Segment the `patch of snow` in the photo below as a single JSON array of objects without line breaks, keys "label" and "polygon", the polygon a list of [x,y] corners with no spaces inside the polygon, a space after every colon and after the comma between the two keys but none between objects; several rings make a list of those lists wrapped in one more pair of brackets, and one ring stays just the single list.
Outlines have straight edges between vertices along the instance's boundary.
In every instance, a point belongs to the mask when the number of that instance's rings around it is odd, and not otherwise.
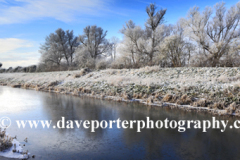
[{"label": "patch of snow", "polygon": [[[0,157],[12,158],[21,159],[28,159],[30,153],[24,154],[23,153],[23,149],[20,143],[15,139],[14,138],[12,142],[13,146],[12,147],[4,151],[0,152]],[[16,152],[13,152],[14,146],[15,143],[16,145]]]}]

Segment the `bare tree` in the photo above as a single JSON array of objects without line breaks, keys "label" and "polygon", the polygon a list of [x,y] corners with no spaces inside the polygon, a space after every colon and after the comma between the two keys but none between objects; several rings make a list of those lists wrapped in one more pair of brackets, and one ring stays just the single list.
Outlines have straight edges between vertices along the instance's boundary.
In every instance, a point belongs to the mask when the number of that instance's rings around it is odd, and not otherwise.
[{"label": "bare tree", "polygon": [[230,48],[228,52],[229,53],[224,54],[222,58],[220,59],[220,63],[222,67],[236,67],[240,66],[240,40],[239,42],[240,38],[237,42],[236,40],[234,44],[233,42],[230,46]]},{"label": "bare tree", "polygon": [[62,61],[63,60],[65,60],[67,62],[67,66],[73,65],[74,55],[75,55],[75,51],[79,44],[77,41],[77,37],[75,35],[74,37],[73,31],[71,31],[67,30],[66,32],[60,28],[56,30],[55,33],[51,33],[50,35],[46,37],[45,42],[40,48],[40,53],[42,54],[41,61],[50,64],[51,63],[54,65],[60,66]]},{"label": "bare tree", "polygon": [[146,29],[144,31],[140,26],[136,26],[131,20],[127,22],[125,26],[120,31],[124,36],[129,38],[131,40],[134,45],[135,50],[137,54],[144,55],[148,57],[149,64],[153,66],[153,60],[154,54],[159,51],[156,48],[160,43],[163,39],[163,35],[162,28],[160,28],[161,24],[163,24],[164,20],[164,16],[166,12],[166,9],[162,9],[158,10],[155,4],[151,4],[145,8],[149,18],[147,20],[145,24]]},{"label": "bare tree", "polygon": [[67,51],[70,58],[70,62],[72,66],[73,64],[75,52],[79,44],[77,40],[77,38],[78,37],[74,36],[73,30],[71,31],[68,30],[66,31],[67,45],[68,43],[67,47]]},{"label": "bare tree", "polygon": [[126,37],[125,37],[123,41],[119,45],[118,50],[117,50],[120,55],[117,57],[117,61],[120,61],[118,62],[125,65],[123,66],[130,67],[139,67],[141,65],[140,62],[143,58],[140,54],[139,55],[137,51],[136,53],[136,48],[134,44],[131,40],[130,38]]},{"label": "bare tree", "polygon": [[158,26],[160,26],[164,21],[164,15],[165,15],[167,10],[165,9],[163,9],[157,10],[156,4],[150,4],[150,5],[146,7],[146,11],[148,15],[149,19],[148,17],[147,21],[145,25],[146,27],[146,31],[148,32],[147,37],[149,37],[151,40],[151,46],[149,51],[145,48],[144,47],[142,51],[149,56],[150,61],[150,65],[152,65],[153,57],[155,52],[157,52],[156,48],[159,44],[160,43],[160,39],[157,36],[156,29],[157,31]]},{"label": "bare tree", "polygon": [[[143,55],[141,51],[140,50],[139,42],[143,36],[144,35],[144,31],[140,26],[136,26],[134,22],[131,20],[130,19],[120,31],[123,35],[124,33],[124,39],[122,43],[121,42],[120,52],[122,56],[123,54],[125,60],[129,58],[125,58],[129,56],[131,60],[129,61],[128,59],[128,62],[132,63],[132,67],[136,67],[140,65],[139,63],[142,56],[143,59]],[[123,58],[122,59],[123,61]]]},{"label": "bare tree", "polygon": [[101,56],[106,52],[108,51],[109,47],[109,43],[105,37],[106,37],[107,33],[107,31],[105,31],[100,27],[98,27],[94,25],[95,26],[88,26],[85,28],[84,29],[84,34],[79,36],[78,38],[79,42],[83,45],[93,59],[95,59],[100,56]]},{"label": "bare tree", "polygon": [[173,26],[169,26],[169,28],[171,31],[170,36],[166,37],[163,42],[159,47],[159,54],[161,54],[163,58],[167,60],[169,64],[171,64],[172,67],[180,67],[184,66],[188,63],[189,65],[189,59],[190,61],[191,54],[194,48],[193,44],[190,43],[185,40],[183,32],[184,32],[182,25],[179,22],[177,25]]},{"label": "bare tree", "polygon": [[212,67],[218,66],[220,60],[223,55],[228,53],[230,49],[232,44],[239,39],[240,33],[239,25],[240,17],[240,2],[235,5],[228,10],[226,10],[225,3],[221,2],[222,3],[218,3],[214,6],[215,12],[214,16],[213,13],[212,8],[208,7],[202,12],[199,11],[199,7],[194,7],[189,11],[188,16],[184,21],[186,26],[186,30],[189,36],[194,42],[198,44],[199,47],[203,49],[203,53],[207,58]]},{"label": "bare tree", "polygon": [[75,60],[78,66],[82,68],[86,67],[91,68],[95,68],[96,63],[95,62],[94,58],[92,58],[87,49],[87,48],[81,45],[77,48],[76,60],[75,58]]},{"label": "bare tree", "polygon": [[66,61],[68,66],[69,66],[69,57],[70,57],[67,51],[67,39],[66,32],[62,29],[60,28],[56,30],[55,33],[56,33],[55,36],[55,40],[57,44],[57,50],[62,53]]},{"label": "bare tree", "polygon": [[49,63],[54,64],[58,66],[60,66],[61,61],[63,57],[62,51],[60,50],[59,49],[59,45],[56,40],[57,37],[56,36],[54,33],[51,33],[50,35],[46,37],[45,42],[42,46],[41,44],[40,51],[38,51],[42,54],[41,57],[41,61],[45,63]]},{"label": "bare tree", "polygon": [[118,45],[120,41],[119,38],[115,37],[114,35],[109,41],[111,46],[111,57],[114,61],[116,58],[116,52]]}]

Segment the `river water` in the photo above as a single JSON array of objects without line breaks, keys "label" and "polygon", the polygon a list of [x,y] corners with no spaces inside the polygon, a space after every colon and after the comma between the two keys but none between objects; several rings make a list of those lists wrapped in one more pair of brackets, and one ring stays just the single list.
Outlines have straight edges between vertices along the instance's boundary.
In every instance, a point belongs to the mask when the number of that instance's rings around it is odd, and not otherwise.
[{"label": "river water", "polygon": [[[93,133],[88,129],[79,128],[71,129],[45,129],[38,127],[36,130],[29,127],[22,129],[17,128],[16,120],[52,120],[54,123],[62,117],[66,117],[66,120],[115,120],[119,118],[122,120],[146,120],[147,116],[154,120],[163,120],[167,118],[170,120],[211,120],[213,115],[193,112],[187,112],[175,109],[174,110],[157,107],[148,107],[141,104],[109,101],[83,97],[77,97],[52,93],[48,93],[31,90],[17,89],[6,87],[0,87],[0,117],[6,116],[10,118],[12,122],[11,126],[6,130],[12,135],[17,135],[18,140],[27,145],[23,148],[29,150],[31,154],[36,156],[35,159],[50,160],[99,159],[184,159],[240,159],[240,132],[236,129],[228,129],[222,134],[219,129],[207,130],[207,133],[203,133],[201,129],[187,129],[186,132],[179,133],[177,129],[144,129],[138,134],[135,129],[118,129],[114,124],[112,129],[98,129]],[[23,141],[27,136],[28,140],[27,144]],[[215,117],[218,119],[224,119],[224,117]],[[235,119],[231,118],[230,123]],[[0,159],[9,159],[0,157]]]}]

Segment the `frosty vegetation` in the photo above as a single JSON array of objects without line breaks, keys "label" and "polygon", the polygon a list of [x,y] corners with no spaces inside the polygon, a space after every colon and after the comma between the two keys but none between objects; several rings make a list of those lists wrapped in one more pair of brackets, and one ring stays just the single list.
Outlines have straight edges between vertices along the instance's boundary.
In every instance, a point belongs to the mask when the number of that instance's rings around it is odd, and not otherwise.
[{"label": "frosty vegetation", "polygon": [[10,158],[14,158],[21,159],[25,160],[29,158],[29,154],[28,150],[24,151],[22,146],[21,145],[17,140],[17,137],[12,137],[6,132],[6,128],[4,129],[0,128],[0,156]]},{"label": "frosty vegetation", "polygon": [[[0,85],[6,86],[10,86],[17,88],[34,89],[38,91],[42,91],[66,94],[71,94],[75,96],[85,96],[122,101],[134,102],[136,101],[153,105],[165,106],[168,103],[174,104],[176,107],[201,110],[227,114],[232,114],[240,116],[240,67],[216,67],[212,68],[204,67],[190,67],[162,68],[158,66],[147,66],[139,69],[109,69],[97,71],[93,71],[89,69],[85,69],[74,71],[46,72],[36,73],[5,73],[0,75]],[[184,107],[181,105],[188,105]]]},{"label": "frosty vegetation", "polygon": [[209,67],[223,66],[230,67],[240,66],[239,50],[240,48],[240,30],[239,26],[240,14],[240,2],[228,9],[226,7],[224,2],[220,2],[213,7],[207,7],[201,12],[197,6],[190,9],[186,17],[181,19],[175,24],[166,24],[164,18],[167,12],[167,9],[158,9],[155,4],[151,4],[146,7],[146,11],[148,18],[143,29],[140,25],[135,24],[132,20],[127,21],[120,31],[124,37],[122,41],[115,37],[111,38],[110,40],[106,39],[107,31],[95,25],[85,27],[82,34],[77,37],[73,31],[65,31],[60,28],[46,37],[45,43],[41,45],[40,51],[41,55],[41,61],[38,68],[39,71],[64,70],[75,69],[84,67],[100,69],[111,68],[137,68],[147,66],[158,65],[162,67],[184,67],[188,66]]}]

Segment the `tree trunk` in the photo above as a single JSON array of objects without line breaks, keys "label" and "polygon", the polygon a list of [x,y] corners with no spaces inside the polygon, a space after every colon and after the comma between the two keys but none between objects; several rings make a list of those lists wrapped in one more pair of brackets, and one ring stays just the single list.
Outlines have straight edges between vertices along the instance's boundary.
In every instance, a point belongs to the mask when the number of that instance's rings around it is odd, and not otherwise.
[{"label": "tree trunk", "polygon": [[150,62],[150,66],[152,66],[152,62],[154,51],[155,35],[155,30],[153,30],[152,33],[152,43],[151,50],[149,54]]},{"label": "tree trunk", "polygon": [[67,62],[67,66],[69,66],[69,61],[67,57],[65,57]]},{"label": "tree trunk", "polygon": [[150,60],[149,65],[152,66],[153,65],[152,60],[153,62],[153,54],[150,54],[149,56]]},{"label": "tree trunk", "polygon": [[116,59],[116,45],[114,43],[114,62]]},{"label": "tree trunk", "polygon": [[135,66],[136,63],[135,62],[134,53],[132,51],[132,57],[133,63]]},{"label": "tree trunk", "polygon": [[212,57],[211,62],[212,60],[212,67],[217,67],[217,66],[219,63],[219,59],[216,55],[216,54]]}]

